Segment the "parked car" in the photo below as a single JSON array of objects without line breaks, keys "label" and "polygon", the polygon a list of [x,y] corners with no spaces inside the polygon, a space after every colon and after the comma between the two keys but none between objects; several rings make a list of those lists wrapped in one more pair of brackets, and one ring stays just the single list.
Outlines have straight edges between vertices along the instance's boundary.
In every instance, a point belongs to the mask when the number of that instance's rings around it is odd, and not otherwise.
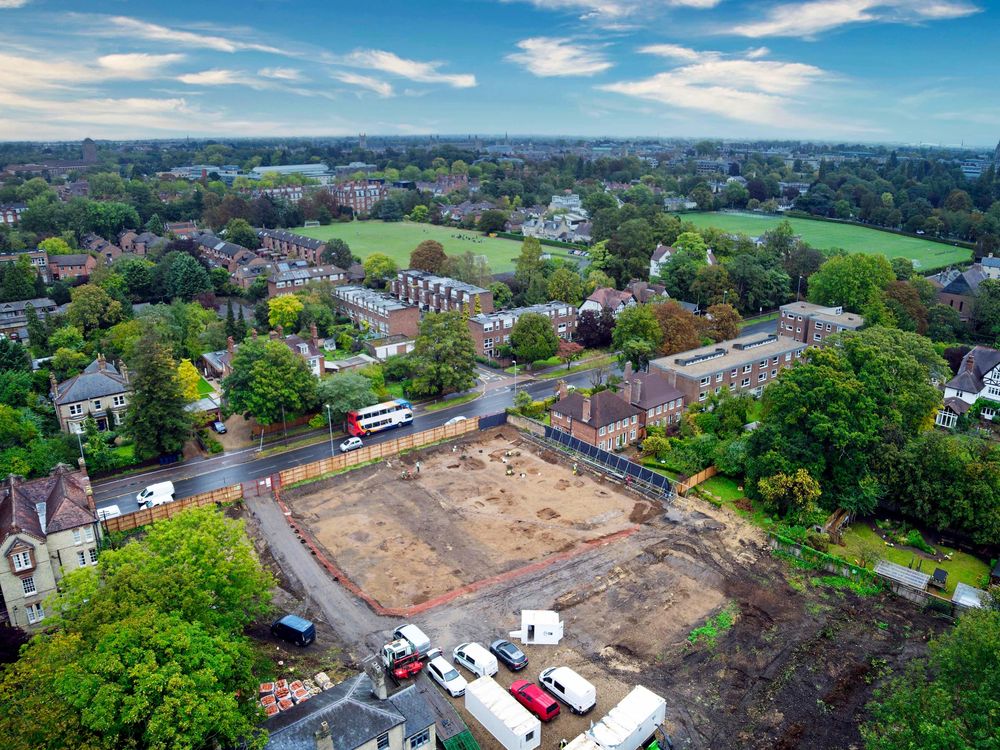
[{"label": "parked car", "polygon": [[568,667],[545,668],[540,674],[539,681],[543,688],[558,699],[567,704],[574,713],[581,714],[586,713],[596,705],[596,688],[588,681]]},{"label": "parked car", "polygon": [[467,420],[467,417],[463,416],[456,416],[446,421],[445,425],[453,425]]},{"label": "parked car", "polygon": [[498,639],[491,643],[489,651],[496,656],[499,661],[512,671],[518,671],[527,666],[528,660],[525,654],[515,645],[508,640]]},{"label": "parked car", "polygon": [[339,448],[342,453],[345,453],[362,447],[363,445],[362,441],[359,437],[353,436],[355,437],[350,437],[340,443]]},{"label": "parked car", "polygon": [[467,682],[453,665],[441,656],[436,656],[427,663],[427,672],[431,678],[449,693],[453,697],[459,697],[464,695],[467,686]]},{"label": "parked car", "polygon": [[315,640],[316,634],[315,627],[312,622],[298,616],[289,614],[275,621],[271,626],[272,635],[302,647],[307,646]]},{"label": "parked car", "polygon": [[[392,635],[393,639],[402,639],[409,642],[417,653],[425,655],[431,659],[430,648],[430,639],[422,630],[415,625],[411,624],[404,624],[394,630]],[[438,650],[437,655],[441,655]]]},{"label": "parked car", "polygon": [[509,691],[518,702],[538,718],[543,721],[549,721],[559,715],[560,709],[558,702],[538,686],[526,680],[517,680],[511,684]]},{"label": "parked car", "polygon": [[218,434],[223,434],[227,433],[227,429],[225,425],[222,421],[217,420],[212,423],[212,427],[214,431]]},{"label": "parked car", "polygon": [[453,650],[453,656],[455,663],[464,667],[473,673],[478,677],[495,675],[498,671],[498,661],[488,650],[478,643],[473,642],[461,644]]}]

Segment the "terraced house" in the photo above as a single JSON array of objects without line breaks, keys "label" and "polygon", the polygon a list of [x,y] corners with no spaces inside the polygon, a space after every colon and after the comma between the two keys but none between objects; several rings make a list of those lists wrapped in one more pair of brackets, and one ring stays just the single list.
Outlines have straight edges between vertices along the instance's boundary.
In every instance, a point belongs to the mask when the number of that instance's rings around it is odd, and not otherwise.
[{"label": "terraced house", "polygon": [[542,304],[476,315],[468,318],[468,324],[476,346],[476,351],[479,356],[497,360],[502,363],[507,363],[512,360],[501,353],[502,348],[510,343],[510,333],[520,316],[529,313],[536,313],[548,317],[559,339],[572,340],[577,321],[577,308],[562,302],[551,302]]},{"label": "terraced house", "polygon": [[56,591],[58,583],[68,571],[97,564],[101,532],[88,478],[84,470],[75,471],[61,463],[53,469],[49,477],[27,481],[18,476],[8,476],[0,487],[0,617],[15,626],[31,630],[41,626],[46,616],[43,600]]},{"label": "terraced house", "polygon": [[389,291],[396,297],[403,301],[418,305],[423,312],[467,311],[469,314],[490,313],[494,311],[493,296],[490,290],[454,279],[415,269],[411,269],[398,272],[396,278],[391,281]]},{"label": "terraced house", "polygon": [[320,240],[307,237],[284,230],[276,229],[258,229],[257,234],[263,249],[282,257],[290,257],[302,259],[313,265],[319,265],[322,261],[322,255],[326,248],[326,243]]},{"label": "terraced house", "polygon": [[334,265],[307,266],[303,260],[295,262],[280,262],[273,265],[273,269],[268,277],[268,296],[273,297],[294,293],[309,283],[325,281],[335,285],[347,284],[347,271]]}]

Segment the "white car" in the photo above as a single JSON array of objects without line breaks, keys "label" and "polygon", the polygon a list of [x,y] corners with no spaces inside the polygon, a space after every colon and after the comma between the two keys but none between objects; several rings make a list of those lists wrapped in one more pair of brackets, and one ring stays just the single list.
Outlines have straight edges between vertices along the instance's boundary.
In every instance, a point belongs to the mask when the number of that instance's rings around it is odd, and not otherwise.
[{"label": "white car", "polygon": [[362,447],[363,445],[362,441],[359,437],[353,436],[355,437],[350,437],[341,443],[340,442],[339,448],[342,453],[345,453]]},{"label": "white car", "polygon": [[449,693],[453,697],[459,697],[465,694],[467,682],[453,665],[440,655],[431,659],[427,665],[427,672],[431,678]]},{"label": "white car", "polygon": [[453,425],[467,420],[467,417],[463,416],[457,416],[448,420],[444,425]]}]

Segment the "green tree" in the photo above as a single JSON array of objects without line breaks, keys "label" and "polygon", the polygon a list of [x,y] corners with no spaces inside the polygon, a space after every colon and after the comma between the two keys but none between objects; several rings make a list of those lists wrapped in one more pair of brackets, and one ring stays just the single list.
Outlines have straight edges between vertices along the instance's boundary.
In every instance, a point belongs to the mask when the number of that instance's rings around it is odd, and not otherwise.
[{"label": "green tree", "polygon": [[[650,305],[637,305],[624,309],[618,316],[612,337],[612,343],[616,350],[624,352],[627,342],[637,342],[648,345],[649,347],[632,345],[628,348],[633,355],[641,355],[644,351],[647,358],[659,348],[664,336],[653,310]],[[626,355],[625,359],[631,359],[634,367],[641,367],[643,363],[637,359]]]},{"label": "green tree", "polygon": [[503,309],[511,305],[513,301],[513,293],[509,286],[503,282],[494,282],[488,286],[492,294],[495,309]]},{"label": "green tree", "polygon": [[86,284],[81,286],[73,288],[71,292],[71,302],[67,310],[67,320],[83,332],[85,336],[98,329],[110,327],[124,320],[124,310],[121,303],[112,297],[101,287],[91,284]]},{"label": "green tree", "polygon": [[873,718],[860,729],[867,750],[994,750],[1000,735],[1000,611],[993,609],[971,611],[959,618],[955,627],[934,638],[926,658],[910,661],[903,673],[896,676],[876,692],[875,700],[869,707]]},{"label": "green tree", "polygon": [[286,331],[294,331],[300,314],[304,308],[302,301],[296,295],[282,295],[268,300],[268,321],[272,328],[280,327]]},{"label": "green tree", "polygon": [[49,343],[54,349],[65,348],[74,351],[79,351],[84,347],[85,340],[79,328],[73,325],[67,325],[59,328],[52,332],[49,337]]},{"label": "green tree", "polygon": [[173,251],[167,254],[159,263],[154,274],[154,282],[160,291],[163,298],[167,300],[178,299],[189,301],[199,294],[212,291],[213,285],[208,273],[202,265],[189,254],[177,251]]},{"label": "green tree", "polygon": [[225,239],[229,242],[254,250],[261,246],[255,230],[250,225],[245,219],[239,218],[233,218],[228,221],[225,230]]},{"label": "green tree", "polygon": [[583,282],[579,275],[573,271],[563,267],[555,270],[549,278],[548,283],[548,295],[550,299],[564,302],[575,307],[580,305],[583,299]]},{"label": "green tree", "polygon": [[64,239],[57,237],[50,237],[43,240],[38,243],[38,249],[45,252],[50,255],[67,255],[76,252]]},{"label": "green tree", "polygon": [[35,308],[31,305],[25,306],[26,327],[28,334],[28,340],[33,351],[39,356],[47,352],[49,348],[48,339],[48,328],[45,323],[41,320]]},{"label": "green tree", "polygon": [[135,455],[142,460],[165,454],[180,453],[191,432],[190,418],[184,408],[187,403],[177,373],[177,364],[172,357],[169,348],[152,328],[142,335],[136,345],[131,374],[132,391],[129,402],[125,430],[133,440]]},{"label": "green tree", "polygon": [[460,311],[428,314],[420,324],[420,330],[411,355],[415,374],[411,391],[418,396],[429,396],[466,390],[475,386],[475,345],[467,324]]},{"label": "green tree", "polygon": [[232,409],[253,417],[262,425],[272,424],[286,418],[297,416],[312,408],[316,401],[316,381],[304,359],[294,353],[282,342],[255,337],[244,340],[232,361],[232,372],[223,382],[224,393]]},{"label": "green tree", "polygon": [[424,240],[411,252],[409,264],[410,268],[421,270],[436,274],[440,273],[447,258],[442,244],[435,240]]},{"label": "green tree", "polygon": [[51,370],[58,381],[63,381],[83,371],[90,361],[86,355],[80,352],[65,348],[59,348],[53,353],[50,365]]},{"label": "green tree", "polygon": [[927,318],[928,326],[926,335],[934,341],[947,342],[953,342],[960,338],[964,328],[958,311],[948,305],[936,304],[928,309]]},{"label": "green tree", "polygon": [[112,267],[116,273],[120,275],[124,281],[126,292],[130,300],[135,301],[148,300],[154,296],[154,273],[155,265],[144,258],[137,258],[123,257],[116,261]]},{"label": "green tree", "polygon": [[429,216],[429,211],[426,205],[420,204],[416,204],[411,211],[407,218],[411,221],[418,223],[427,223]]},{"label": "green tree", "polygon": [[324,263],[329,263],[346,270],[355,262],[349,246],[345,241],[339,238],[332,238],[326,241],[326,246],[322,255],[322,259]]},{"label": "green tree", "polygon": [[144,226],[145,230],[162,237],[165,233],[165,227],[163,222],[157,213],[153,213],[146,222]]},{"label": "green tree", "polygon": [[482,212],[477,222],[477,229],[485,234],[488,234],[503,231],[507,220],[507,214],[503,211],[495,209],[490,209]]},{"label": "green tree", "polygon": [[365,284],[373,288],[384,288],[388,280],[395,275],[398,269],[395,261],[385,254],[379,253],[373,253],[365,259],[363,264],[366,276],[365,280]]},{"label": "green tree", "polygon": [[348,411],[359,409],[378,403],[378,397],[374,390],[370,379],[357,372],[348,372],[332,376],[321,381],[317,389],[317,397],[326,417],[326,406],[330,407],[330,418],[333,424],[339,424],[343,422]]},{"label": "green tree", "polygon": [[541,273],[543,265],[541,244],[537,238],[527,236],[523,241],[519,255],[515,260],[515,275],[522,284],[527,285],[533,278]]},{"label": "green tree", "polygon": [[559,344],[559,340],[548,317],[537,313],[525,313],[518,318],[510,333],[510,345],[516,358],[526,365],[530,365],[534,361],[547,359],[555,355]]},{"label": "green tree", "polygon": [[762,499],[771,506],[777,509],[780,514],[796,521],[808,521],[817,509],[817,502],[821,494],[819,483],[804,469],[799,468],[791,475],[780,472],[772,476],[761,478],[758,482],[757,489]]},{"label": "green tree", "polygon": [[36,282],[38,275],[31,263],[27,254],[20,254],[14,264],[6,264],[0,265],[0,302],[17,301],[31,299],[37,297]]},{"label": "green tree", "polygon": [[834,256],[825,262],[809,279],[808,295],[809,301],[822,305],[841,306],[850,311],[857,313],[878,298],[895,278],[891,265],[885,256],[855,254]]},{"label": "green tree", "polygon": [[32,363],[30,355],[26,349],[20,342],[6,338],[0,339],[0,371],[5,372],[9,371],[24,372],[30,373],[32,369]]}]

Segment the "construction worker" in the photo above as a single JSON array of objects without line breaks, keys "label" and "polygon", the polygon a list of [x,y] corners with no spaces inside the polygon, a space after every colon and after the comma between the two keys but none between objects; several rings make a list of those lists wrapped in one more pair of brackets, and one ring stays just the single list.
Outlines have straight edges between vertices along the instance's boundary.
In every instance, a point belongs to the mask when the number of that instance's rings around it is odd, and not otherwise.
[{"label": "construction worker", "polygon": [[560,750],[564,749],[568,743],[568,741],[564,738],[560,740],[559,746]]},{"label": "construction worker", "polygon": [[420,473],[421,466],[420,461],[416,461],[415,467],[418,474]]}]

